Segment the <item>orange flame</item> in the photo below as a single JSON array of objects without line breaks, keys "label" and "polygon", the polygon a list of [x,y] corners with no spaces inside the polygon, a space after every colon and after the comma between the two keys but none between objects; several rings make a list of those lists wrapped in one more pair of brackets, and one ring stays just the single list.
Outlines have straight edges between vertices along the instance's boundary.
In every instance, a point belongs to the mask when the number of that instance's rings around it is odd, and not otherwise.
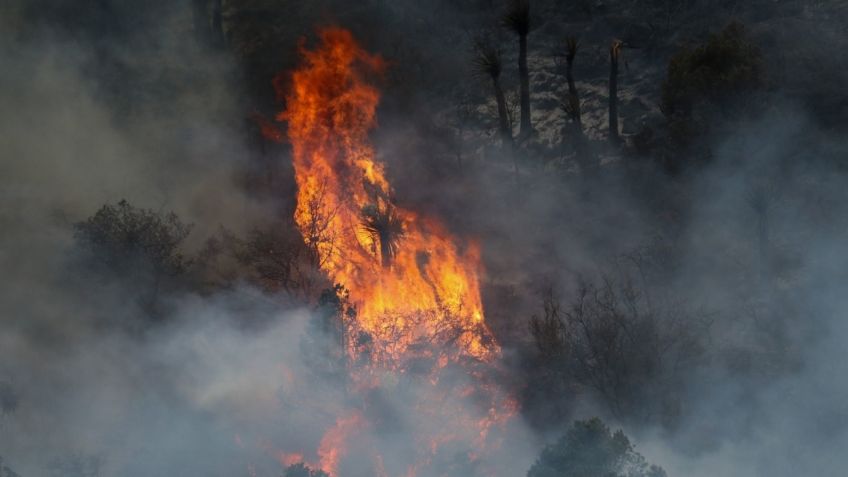
[{"label": "orange flame", "polygon": [[[318,266],[335,282],[345,287],[356,312],[345,316],[348,353],[356,357],[367,357],[365,372],[352,374],[353,391],[366,395],[369,389],[380,387],[381,372],[372,372],[381,367],[398,370],[408,358],[427,357],[434,364],[427,381],[431,386],[419,396],[423,414],[432,418],[424,436],[416,436],[416,457],[402,473],[414,477],[419,468],[429,465],[441,446],[466,438],[482,450],[492,427],[502,425],[514,412],[513,404],[477,375],[478,387],[456,397],[449,382],[442,387],[437,374],[452,362],[491,365],[500,351],[484,321],[479,282],[481,259],[478,243],[454,237],[440,221],[396,205],[383,164],[375,160],[375,151],[367,135],[375,127],[379,92],[367,80],[368,76],[381,73],[385,66],[382,59],[363,50],[346,30],[330,27],[319,32],[321,43],[318,49],[302,51],[304,65],[293,73],[288,90],[284,81],[275,80],[279,95],[286,98],[287,109],[275,118],[287,122],[298,191],[295,221]],[[371,430],[362,412],[353,408],[337,420],[323,436],[316,452],[321,468],[333,477],[337,477],[352,438]],[[492,400],[484,415],[465,415],[463,402],[480,401],[478,392]],[[385,462],[372,441],[374,471],[378,476],[388,475]],[[280,131],[261,120],[260,126],[269,139],[280,140]],[[280,461],[287,465],[304,457],[300,454],[280,454]],[[435,423],[449,424],[450,431]],[[462,355],[472,360],[454,360]]]},{"label": "orange flame", "polygon": [[318,265],[336,282],[346,287],[357,312],[348,326],[353,330],[366,332],[373,341],[376,361],[398,362],[415,343],[456,343],[462,354],[487,361],[498,351],[484,322],[478,275],[481,268],[479,246],[472,241],[462,246],[439,221],[397,206],[382,163],[375,161],[375,152],[367,136],[375,125],[379,92],[366,81],[366,75],[380,72],[385,67],[382,59],[363,50],[348,31],[336,27],[320,31],[321,47],[313,51],[303,50],[304,65],[293,74],[291,88],[286,96],[287,109],[276,117],[278,121],[287,121],[298,189],[295,220]]}]

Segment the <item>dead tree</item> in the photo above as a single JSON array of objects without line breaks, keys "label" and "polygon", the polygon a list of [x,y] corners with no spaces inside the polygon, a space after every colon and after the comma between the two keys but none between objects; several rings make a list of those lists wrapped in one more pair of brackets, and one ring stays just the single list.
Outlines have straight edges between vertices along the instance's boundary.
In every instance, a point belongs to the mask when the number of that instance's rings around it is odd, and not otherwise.
[{"label": "dead tree", "polygon": [[519,54],[518,63],[520,82],[520,105],[521,109],[520,132],[520,137],[528,137],[532,131],[530,108],[529,75],[529,71],[527,63],[527,39],[530,29],[530,17],[529,0],[513,0],[508,10],[503,18],[503,25],[515,33],[519,38]]},{"label": "dead tree", "polygon": [[507,108],[505,95],[500,82],[500,76],[502,69],[502,63],[500,50],[488,42],[482,41],[478,41],[475,47],[477,55],[474,64],[475,70],[477,74],[488,76],[491,79],[497,104],[499,124],[499,132],[504,146],[512,146],[513,140]]},{"label": "dead tree", "polygon": [[574,62],[579,46],[579,42],[576,37],[567,37],[566,44],[567,48],[566,57],[566,76],[568,87],[568,94],[567,101],[565,105],[568,114],[572,121],[576,126],[576,130],[582,134],[582,117],[579,97],[573,74],[573,68]]},{"label": "dead tree", "polygon": [[620,138],[618,124],[619,120],[618,111],[618,80],[619,62],[621,51],[623,44],[620,40],[614,39],[610,48],[610,67],[609,90],[609,140],[614,143],[620,143]]}]

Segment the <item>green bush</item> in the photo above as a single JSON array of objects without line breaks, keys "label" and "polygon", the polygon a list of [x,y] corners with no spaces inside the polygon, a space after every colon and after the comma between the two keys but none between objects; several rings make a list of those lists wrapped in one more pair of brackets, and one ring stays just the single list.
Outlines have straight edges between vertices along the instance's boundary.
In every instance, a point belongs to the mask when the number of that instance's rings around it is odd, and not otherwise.
[{"label": "green bush", "polygon": [[583,421],[575,421],[567,432],[556,443],[545,448],[535,463],[528,472],[527,477],[666,477],[665,471],[660,467],[648,464],[642,455],[636,452],[629,440],[620,429],[613,433],[598,417]]}]

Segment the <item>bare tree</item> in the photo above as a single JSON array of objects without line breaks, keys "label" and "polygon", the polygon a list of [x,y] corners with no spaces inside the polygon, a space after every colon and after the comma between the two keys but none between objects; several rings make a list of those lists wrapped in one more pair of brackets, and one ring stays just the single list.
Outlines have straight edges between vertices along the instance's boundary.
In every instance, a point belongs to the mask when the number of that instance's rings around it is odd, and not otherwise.
[{"label": "bare tree", "polygon": [[527,137],[532,133],[531,114],[530,110],[529,71],[527,63],[527,38],[531,28],[530,9],[529,0],[512,0],[510,5],[502,20],[504,26],[515,33],[519,38],[519,52],[518,65],[520,81],[520,104],[521,108],[520,133],[521,138]]},{"label": "bare tree", "polygon": [[474,70],[477,74],[487,76],[491,79],[492,83],[498,110],[499,130],[503,145],[511,147],[513,143],[512,131],[510,125],[505,95],[500,81],[500,77],[502,69],[502,60],[500,50],[489,41],[482,39],[478,39],[475,43],[475,49],[476,57],[474,61]]},{"label": "bare tree", "polygon": [[582,134],[582,118],[580,101],[573,74],[574,61],[579,49],[579,42],[576,37],[571,36],[566,39],[566,78],[568,86],[568,94],[567,99],[564,105],[567,113],[576,127],[575,130]]},{"label": "bare tree", "polygon": [[609,138],[612,143],[620,143],[619,127],[618,123],[619,119],[618,110],[618,84],[619,62],[621,51],[623,44],[620,40],[614,39],[611,44],[610,51],[610,66],[609,89]]}]

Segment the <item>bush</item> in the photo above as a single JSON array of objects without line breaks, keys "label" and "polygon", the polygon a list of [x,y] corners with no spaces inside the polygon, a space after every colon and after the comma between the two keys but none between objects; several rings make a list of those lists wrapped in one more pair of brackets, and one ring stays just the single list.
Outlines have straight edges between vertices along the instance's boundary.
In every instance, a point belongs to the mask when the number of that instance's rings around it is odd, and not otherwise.
[{"label": "bush", "polygon": [[633,272],[627,272],[623,261],[617,274],[601,275],[597,282],[586,282],[580,285],[574,298],[566,308],[550,295],[545,298],[543,315],[530,318],[530,331],[535,346],[528,364],[530,384],[524,396],[545,413],[544,420],[552,424],[551,419],[568,416],[568,410],[557,404],[574,400],[568,397],[584,391],[594,394],[616,418],[640,421],[657,420],[672,427],[679,418],[685,387],[685,371],[698,364],[703,352],[701,339],[709,325],[708,321],[664,294],[660,283],[650,286],[644,279],[632,279],[631,274],[645,273],[638,265]]},{"label": "bush", "polygon": [[283,477],[330,477],[327,473],[321,470],[314,470],[302,463],[297,463],[287,467],[284,472]]},{"label": "bush", "polygon": [[181,251],[182,244],[191,231],[191,225],[183,224],[174,213],[165,214],[151,210],[136,208],[124,200],[115,205],[106,204],[91,217],[84,221],[74,224],[74,236],[80,261],[85,270],[107,283],[114,283],[125,287],[126,291],[136,296],[142,309],[150,317],[160,317],[159,296],[161,290],[172,290],[179,283],[176,279],[185,274],[191,262]]},{"label": "bush", "polygon": [[620,429],[614,433],[597,417],[584,421],[575,421],[570,428],[556,443],[545,448],[528,472],[526,477],[665,477],[666,473],[661,467],[648,464],[642,455],[636,452],[633,446]]},{"label": "bush", "polygon": [[752,110],[752,94],[765,86],[765,75],[762,55],[758,47],[749,40],[742,25],[734,21],[718,34],[712,34],[704,44],[693,47],[685,47],[670,59],[666,78],[662,86],[661,108],[667,118],[672,138],[683,145],[689,145],[696,139],[710,131],[712,123]]}]

